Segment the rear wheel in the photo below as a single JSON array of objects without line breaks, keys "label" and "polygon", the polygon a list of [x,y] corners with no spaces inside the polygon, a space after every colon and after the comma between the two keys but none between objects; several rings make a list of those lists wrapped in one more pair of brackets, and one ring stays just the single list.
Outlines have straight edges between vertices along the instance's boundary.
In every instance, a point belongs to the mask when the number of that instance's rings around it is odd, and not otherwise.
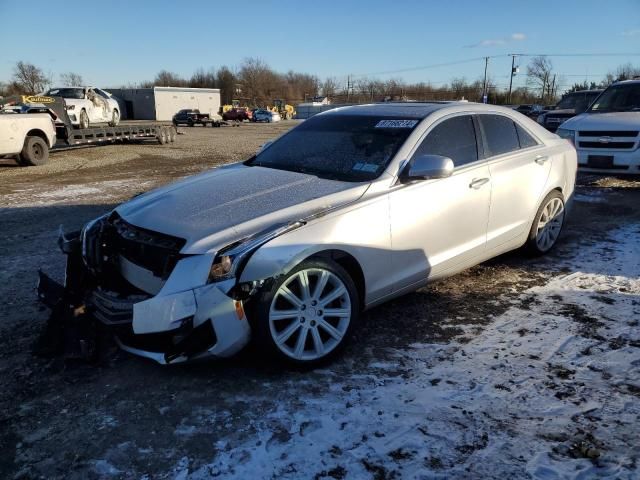
[{"label": "rear wheel", "polygon": [[79,116],[79,125],[81,129],[84,129],[89,128],[90,124],[89,118],[87,113],[85,109],[82,109]]},{"label": "rear wheel", "polygon": [[193,127],[194,125],[194,124],[193,120],[189,119],[187,123],[188,127]]},{"label": "rear wheel", "polygon": [[357,289],[349,274],[339,265],[329,260],[319,259],[304,261],[290,272],[273,283],[268,290],[261,293],[253,313],[253,324],[256,335],[255,339],[262,348],[279,359],[292,364],[311,367],[325,362],[337,355],[345,346],[359,317],[359,301]]},{"label": "rear wheel", "polygon": [[49,155],[49,149],[47,143],[42,138],[35,136],[28,136],[25,140],[23,148],[20,155],[20,163],[24,165],[35,166],[45,165],[48,161]]},{"label": "rear wheel", "polygon": [[534,255],[541,255],[546,253],[551,250],[556,243],[560,235],[565,219],[565,206],[563,196],[559,191],[555,190],[546,196],[537,212],[532,225],[526,245],[527,250]]},{"label": "rear wheel", "polygon": [[114,127],[118,125],[120,120],[120,116],[118,110],[116,109],[114,109],[112,113],[112,119],[110,123],[108,124],[113,127]]}]

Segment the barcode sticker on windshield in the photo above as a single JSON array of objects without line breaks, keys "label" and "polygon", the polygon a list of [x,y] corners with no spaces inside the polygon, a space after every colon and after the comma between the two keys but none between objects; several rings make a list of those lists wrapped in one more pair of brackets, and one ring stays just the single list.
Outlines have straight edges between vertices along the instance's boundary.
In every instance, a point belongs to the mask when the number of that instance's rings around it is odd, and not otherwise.
[{"label": "barcode sticker on windshield", "polygon": [[412,128],[419,122],[416,120],[381,120],[376,124],[375,128]]}]

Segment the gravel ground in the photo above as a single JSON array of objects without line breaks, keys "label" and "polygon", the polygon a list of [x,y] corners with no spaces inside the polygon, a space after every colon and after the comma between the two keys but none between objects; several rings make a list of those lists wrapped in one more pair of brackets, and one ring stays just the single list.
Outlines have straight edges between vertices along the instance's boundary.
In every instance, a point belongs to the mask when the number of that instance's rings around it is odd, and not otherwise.
[{"label": "gravel ground", "polygon": [[[573,215],[556,250],[544,259],[528,259],[515,251],[367,312],[360,332],[341,358],[325,370],[302,373],[264,364],[250,348],[231,360],[168,368],[118,352],[106,366],[66,365],[59,360],[35,359],[29,352],[49,313],[35,302],[34,288],[38,267],[61,279],[64,259],[55,246],[58,224],[77,227],[135,194],[217,165],[246,158],[264,142],[285,132],[293,122],[266,125],[244,124],[238,128],[185,128],[173,145],[119,145],[54,152],[47,167],[19,168],[10,160],[0,160],[0,374],[4,384],[0,394],[0,478],[186,478],[197,472],[197,478],[230,476],[234,465],[253,465],[255,454],[247,445],[263,446],[269,461],[252,478],[405,478],[400,466],[405,456],[400,446],[391,457],[398,467],[377,467],[369,452],[357,460],[364,469],[357,474],[347,463],[328,465],[325,470],[286,471],[286,462],[268,457],[268,451],[285,456],[293,435],[303,435],[313,417],[292,425],[273,420],[274,412],[315,414],[301,399],[315,399],[316,415],[322,415],[336,388],[346,392],[372,393],[370,378],[380,378],[380,365],[386,365],[384,377],[400,379],[416,374],[399,359],[398,352],[411,353],[411,345],[436,345],[457,350],[480,339],[498,317],[513,308],[529,309],[532,300],[529,293],[578,268],[572,258],[587,248],[609,252],[612,259],[618,254],[610,248],[609,233],[623,226],[640,226],[640,180],[581,175]],[[465,458],[456,457],[449,464],[432,455],[426,478],[465,478],[457,468],[464,465],[468,474],[492,478],[500,475],[473,467],[470,450]],[[510,477],[530,478],[526,468],[515,465]],[[560,297],[553,300],[559,310],[573,306]],[[367,432],[354,428],[349,435],[362,435],[361,443],[367,445]],[[500,427],[507,431],[518,430],[518,420]],[[451,361],[449,354],[431,361]],[[438,440],[432,437],[431,444],[437,452]],[[456,445],[464,452],[466,443]],[[219,464],[225,458],[232,464]]]}]

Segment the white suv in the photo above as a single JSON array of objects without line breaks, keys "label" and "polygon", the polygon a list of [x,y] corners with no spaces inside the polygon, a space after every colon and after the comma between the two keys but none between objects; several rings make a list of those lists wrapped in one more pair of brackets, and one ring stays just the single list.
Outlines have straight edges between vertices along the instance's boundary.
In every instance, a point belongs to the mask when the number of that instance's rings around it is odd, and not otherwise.
[{"label": "white suv", "polygon": [[640,173],[640,79],[616,82],[609,87],[597,98],[586,112],[563,123],[556,133],[574,143],[578,153],[578,162],[581,170],[599,173],[615,173],[636,174]]}]

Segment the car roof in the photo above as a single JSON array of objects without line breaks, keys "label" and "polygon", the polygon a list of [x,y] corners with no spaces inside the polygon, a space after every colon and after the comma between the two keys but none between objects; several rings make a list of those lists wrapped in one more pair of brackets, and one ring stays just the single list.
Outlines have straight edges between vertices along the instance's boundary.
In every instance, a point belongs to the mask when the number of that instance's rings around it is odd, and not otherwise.
[{"label": "car roof", "polygon": [[615,81],[612,85],[631,84],[636,84],[640,83],[640,79],[637,79],[633,78],[635,79],[623,80],[616,82]]},{"label": "car roof", "polygon": [[352,115],[396,117],[403,119],[412,119],[421,120],[435,112],[442,110],[449,110],[453,113],[476,112],[513,114],[514,110],[507,107],[495,105],[464,101],[443,101],[441,102],[397,102],[393,103],[389,102],[348,106],[340,107],[323,112],[317,115]]},{"label": "car roof", "polygon": [[580,90],[567,93],[565,95],[579,94],[590,93],[599,93],[605,90],[603,89],[590,89],[586,90]]},{"label": "car roof", "polygon": [[456,105],[473,105],[469,102],[442,101],[444,102],[390,102],[366,104],[341,107],[329,110],[323,113],[332,115],[395,116],[405,118],[418,119],[422,119],[434,112],[443,108]]}]

